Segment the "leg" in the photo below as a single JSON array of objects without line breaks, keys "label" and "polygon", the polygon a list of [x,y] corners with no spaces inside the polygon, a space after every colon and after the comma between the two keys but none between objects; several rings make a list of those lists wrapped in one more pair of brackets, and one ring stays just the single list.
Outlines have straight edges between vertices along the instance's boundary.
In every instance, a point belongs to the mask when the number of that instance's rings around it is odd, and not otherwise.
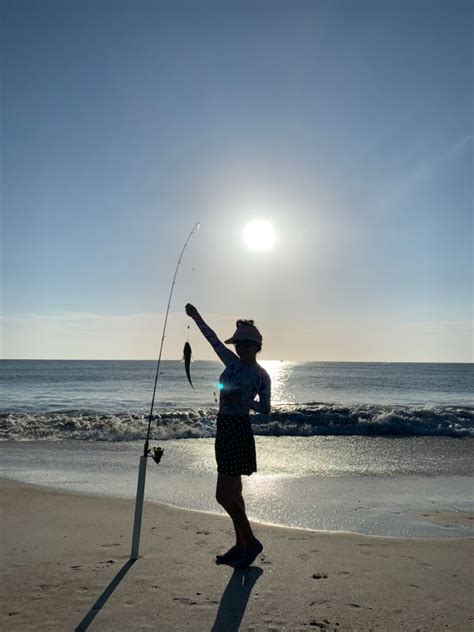
[{"label": "leg", "polygon": [[237,484],[234,490],[234,498],[243,508],[245,512],[245,505],[244,500],[242,495],[242,491],[243,489],[241,475],[237,478],[239,479]]},{"label": "leg", "polygon": [[224,508],[231,518],[233,522],[237,540],[237,545],[245,550],[247,548],[255,545],[256,540],[245,512],[245,507],[242,500],[242,505],[237,498],[241,497],[241,480],[240,476],[233,476],[225,474],[218,474],[218,478],[216,492],[216,500]]},{"label": "leg", "polygon": [[[245,505],[244,500],[242,496],[242,483],[241,476],[237,476],[238,480],[234,488],[233,499],[234,497],[235,502],[239,504],[245,513]],[[238,525],[234,524],[236,535],[236,546],[244,550],[246,546],[246,539],[244,533]]]}]

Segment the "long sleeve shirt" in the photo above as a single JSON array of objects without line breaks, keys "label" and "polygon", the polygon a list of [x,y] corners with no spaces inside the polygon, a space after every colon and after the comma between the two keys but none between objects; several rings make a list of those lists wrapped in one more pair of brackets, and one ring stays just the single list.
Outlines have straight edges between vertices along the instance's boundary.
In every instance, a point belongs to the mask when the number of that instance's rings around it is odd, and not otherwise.
[{"label": "long sleeve shirt", "polygon": [[[267,372],[257,363],[250,365],[242,363],[239,357],[222,343],[214,331],[199,317],[195,322],[218,356],[226,367],[219,379],[219,389],[220,393],[219,404],[219,412],[224,414],[237,415],[247,415],[251,409],[259,413],[266,414],[270,413],[271,385],[271,379]],[[254,400],[258,394],[258,401]]]}]

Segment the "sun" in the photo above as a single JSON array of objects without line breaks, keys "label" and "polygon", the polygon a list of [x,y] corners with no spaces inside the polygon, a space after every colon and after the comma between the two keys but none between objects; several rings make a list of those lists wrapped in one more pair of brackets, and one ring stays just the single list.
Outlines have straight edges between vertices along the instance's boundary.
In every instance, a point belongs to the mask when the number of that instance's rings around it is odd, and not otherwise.
[{"label": "sun", "polygon": [[270,249],[274,245],[275,239],[275,232],[271,223],[263,220],[255,220],[247,225],[244,230],[244,241],[247,247],[250,249],[262,251]]}]

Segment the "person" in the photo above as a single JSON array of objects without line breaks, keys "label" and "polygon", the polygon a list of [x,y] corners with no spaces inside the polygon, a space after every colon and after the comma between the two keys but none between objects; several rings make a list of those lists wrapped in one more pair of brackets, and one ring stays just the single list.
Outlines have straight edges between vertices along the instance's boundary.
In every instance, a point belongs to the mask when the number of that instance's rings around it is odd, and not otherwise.
[{"label": "person", "polygon": [[187,315],[192,318],[226,367],[219,379],[219,388],[220,394],[215,443],[215,454],[218,474],[216,492],[216,500],[225,510],[233,521],[237,542],[225,553],[216,557],[216,563],[233,565],[239,567],[249,566],[263,550],[263,544],[255,537],[245,511],[245,504],[242,494],[242,475],[250,475],[257,470],[255,443],[250,420],[250,410],[263,414],[270,413],[271,383],[269,375],[256,361],[256,354],[262,349],[262,336],[252,320],[237,320],[235,333],[225,343],[235,345],[235,353],[223,344],[212,329],[207,325],[195,307],[188,303],[185,308]]}]

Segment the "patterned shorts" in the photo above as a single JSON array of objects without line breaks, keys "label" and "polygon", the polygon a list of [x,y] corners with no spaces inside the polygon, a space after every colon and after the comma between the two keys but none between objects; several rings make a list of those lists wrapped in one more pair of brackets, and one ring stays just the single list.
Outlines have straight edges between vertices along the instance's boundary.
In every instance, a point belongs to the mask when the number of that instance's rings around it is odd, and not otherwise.
[{"label": "patterned shorts", "polygon": [[242,416],[223,414],[219,413],[217,417],[217,427],[215,443],[215,453],[218,473],[233,475],[249,475],[257,471],[255,444],[249,415]]}]

